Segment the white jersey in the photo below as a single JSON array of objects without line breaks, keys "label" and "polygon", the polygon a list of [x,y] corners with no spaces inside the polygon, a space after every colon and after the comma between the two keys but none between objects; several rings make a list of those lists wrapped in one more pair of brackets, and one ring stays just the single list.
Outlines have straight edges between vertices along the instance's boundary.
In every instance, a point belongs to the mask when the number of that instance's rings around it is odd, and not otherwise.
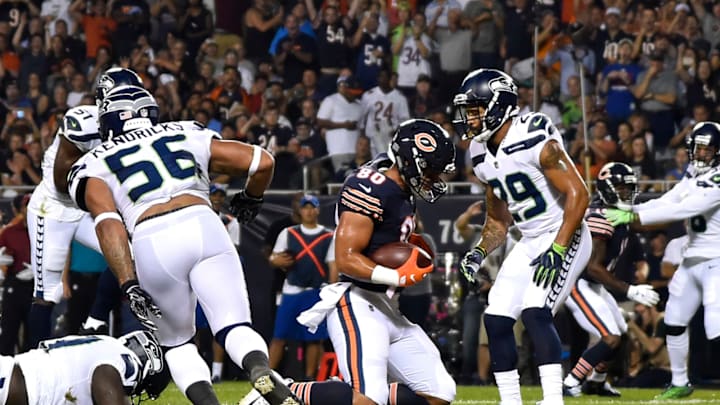
[{"label": "white jersey", "polygon": [[361,102],[363,110],[363,114],[359,124],[360,128],[364,128],[365,134],[371,139],[372,155],[375,156],[378,154],[387,152],[393,133],[400,123],[409,119],[409,111],[406,97],[396,89],[391,90],[389,93],[385,93],[376,86],[363,94]]},{"label": "white jersey", "polygon": [[[397,67],[398,81],[397,85],[401,87],[414,88],[417,82],[418,77],[422,74],[431,76],[431,68],[429,60],[422,57],[414,37],[408,36],[404,41],[400,55],[398,55],[398,63]],[[432,51],[432,39],[427,35],[422,33],[421,41],[428,50]]]},{"label": "white jersey", "polygon": [[101,365],[109,365],[117,369],[127,393],[131,392],[136,386],[141,376],[142,364],[136,355],[115,338],[98,335],[68,336],[41,342],[39,348],[15,356],[15,361],[22,370],[27,390],[29,405],[47,405],[92,404],[91,382],[94,370]]},{"label": "white jersey", "polygon": [[86,105],[72,108],[67,111],[53,141],[44,154],[42,165],[42,180],[33,193],[28,209],[41,216],[46,216],[57,220],[73,222],[79,220],[85,213],[78,209],[68,195],[58,191],[54,183],[54,164],[61,136],[75,145],[80,151],[84,153],[92,149],[101,143],[97,120],[98,110],[95,105]]},{"label": "white jersey", "polygon": [[643,225],[669,222],[688,219],[688,224],[687,228],[688,240],[683,256],[687,258],[693,257],[710,259],[715,258],[720,258],[720,249],[718,249],[717,242],[720,238],[720,167],[716,167],[703,174],[693,177],[687,175],[667,193],[657,199],[636,206],[632,209],[638,213],[640,221]]},{"label": "white jersey", "polygon": [[103,180],[112,191],[115,203],[124,220],[126,227],[131,234],[140,215],[153,205],[164,203],[179,195],[191,194],[201,198],[209,203],[209,190],[208,169],[210,157],[210,143],[213,138],[220,139],[219,134],[193,121],[180,121],[159,124],[155,126],[135,130],[115,137],[101,144],[77,161],[70,176],[70,194],[75,198],[79,187],[89,176]]},{"label": "white jersey", "polygon": [[540,163],[540,154],[547,141],[556,140],[562,149],[563,142],[560,134],[545,114],[531,113],[513,118],[507,134],[500,145],[495,156],[490,152],[486,143],[471,142],[469,149],[471,155],[474,172],[478,179],[492,188],[496,197],[506,202],[516,225],[524,237],[534,237],[548,232],[557,231],[563,222],[563,196],[547,181]]}]

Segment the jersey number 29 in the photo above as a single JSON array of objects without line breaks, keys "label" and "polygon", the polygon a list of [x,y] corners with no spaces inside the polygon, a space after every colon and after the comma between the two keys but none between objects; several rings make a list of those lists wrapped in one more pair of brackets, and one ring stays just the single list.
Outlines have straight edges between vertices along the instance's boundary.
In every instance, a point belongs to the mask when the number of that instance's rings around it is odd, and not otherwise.
[{"label": "jersey number 29", "polygon": [[[513,200],[518,203],[525,200],[532,199],[534,204],[533,206],[526,209],[521,213],[519,212],[511,214],[516,222],[521,222],[529,220],[545,212],[547,204],[541,193],[530,178],[525,173],[519,172],[508,174],[505,178],[505,184]],[[487,183],[499,192],[501,199],[508,203],[508,194],[502,183],[497,179],[491,179]]]}]

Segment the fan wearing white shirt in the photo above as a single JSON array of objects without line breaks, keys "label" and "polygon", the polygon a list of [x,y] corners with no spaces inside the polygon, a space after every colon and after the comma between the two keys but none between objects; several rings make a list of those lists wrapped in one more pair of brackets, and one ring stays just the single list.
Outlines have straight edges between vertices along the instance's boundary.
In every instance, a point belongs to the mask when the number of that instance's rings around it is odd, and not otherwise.
[{"label": "fan wearing white shirt", "polygon": [[378,85],[363,94],[361,102],[363,110],[362,117],[359,124],[365,135],[371,139],[372,156],[387,152],[388,146],[397,125],[410,118],[407,100],[405,96],[391,85],[391,73],[387,70],[382,70],[378,76]]},{"label": "fan wearing white shirt", "polygon": [[356,99],[362,95],[362,90],[357,80],[351,76],[340,76],[337,81],[337,93],[330,95],[323,100],[317,114],[317,122],[319,127],[325,130],[325,137],[328,153],[331,158],[335,170],[339,169],[346,160],[350,160],[355,151],[355,145],[359,135],[358,124],[362,116],[362,104]]}]

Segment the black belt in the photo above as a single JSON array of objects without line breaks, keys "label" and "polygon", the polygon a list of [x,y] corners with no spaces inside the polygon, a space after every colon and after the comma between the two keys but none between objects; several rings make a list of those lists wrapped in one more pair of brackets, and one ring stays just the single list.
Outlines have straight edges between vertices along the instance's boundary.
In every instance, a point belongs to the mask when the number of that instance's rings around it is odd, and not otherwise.
[{"label": "black belt", "polygon": [[140,224],[147,221],[148,220],[156,218],[172,213],[182,210],[182,209],[198,205],[200,204],[190,204],[192,205],[188,205],[176,208],[166,211],[151,215],[144,218],[138,221],[135,225],[136,228],[139,224]]}]

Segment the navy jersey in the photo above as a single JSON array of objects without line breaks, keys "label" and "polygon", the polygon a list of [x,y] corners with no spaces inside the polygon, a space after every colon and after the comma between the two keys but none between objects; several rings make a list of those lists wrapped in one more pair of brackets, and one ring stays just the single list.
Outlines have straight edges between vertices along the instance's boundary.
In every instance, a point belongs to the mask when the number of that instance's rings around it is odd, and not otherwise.
[{"label": "navy jersey", "polygon": [[587,210],[585,218],[589,227],[592,237],[604,240],[606,244],[606,252],[603,264],[609,272],[614,272],[617,262],[626,251],[630,241],[631,233],[628,225],[622,225],[615,227],[607,221],[603,213],[605,208],[601,201],[595,199],[590,205]]},{"label": "navy jersey", "polygon": [[338,222],[343,212],[349,211],[369,217],[373,221],[374,229],[368,246],[361,252],[368,257],[380,247],[389,243],[407,240],[414,228],[415,201],[410,192],[402,190],[398,184],[384,175],[382,170],[383,166],[388,166],[392,163],[382,155],[356,170],[346,180],[340,192],[336,212]]}]

